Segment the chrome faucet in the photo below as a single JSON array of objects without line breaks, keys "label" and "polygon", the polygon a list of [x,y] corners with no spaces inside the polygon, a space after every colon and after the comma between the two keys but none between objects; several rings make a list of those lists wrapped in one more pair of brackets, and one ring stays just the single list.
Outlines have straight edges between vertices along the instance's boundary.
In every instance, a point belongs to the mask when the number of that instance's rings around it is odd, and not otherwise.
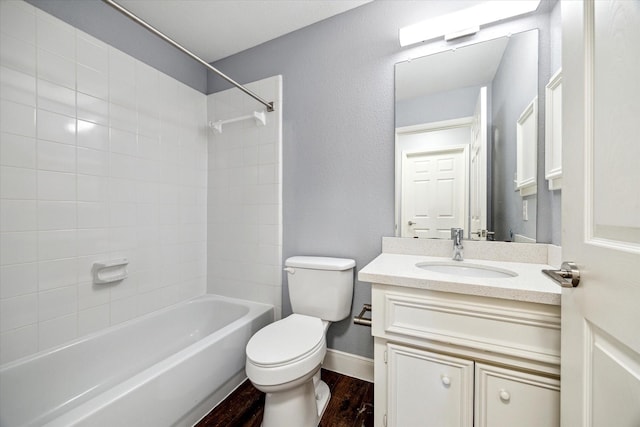
[{"label": "chrome faucet", "polygon": [[455,261],[463,261],[463,247],[462,243],[463,237],[463,228],[451,228],[451,236],[453,243],[453,254],[452,259]]}]

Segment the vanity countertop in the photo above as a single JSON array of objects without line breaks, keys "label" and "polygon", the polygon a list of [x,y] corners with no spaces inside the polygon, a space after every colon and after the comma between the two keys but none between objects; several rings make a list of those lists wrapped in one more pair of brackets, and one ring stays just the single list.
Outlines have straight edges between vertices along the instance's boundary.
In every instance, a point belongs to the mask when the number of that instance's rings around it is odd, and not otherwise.
[{"label": "vanity countertop", "polygon": [[528,263],[493,261],[470,259],[460,262],[460,266],[466,263],[514,271],[519,275],[515,277],[501,278],[480,278],[446,274],[427,271],[415,265],[424,262],[453,262],[450,258],[387,253],[382,253],[358,272],[358,279],[365,282],[471,295],[554,305],[561,305],[561,287],[542,273],[542,269],[552,269],[550,265]]}]

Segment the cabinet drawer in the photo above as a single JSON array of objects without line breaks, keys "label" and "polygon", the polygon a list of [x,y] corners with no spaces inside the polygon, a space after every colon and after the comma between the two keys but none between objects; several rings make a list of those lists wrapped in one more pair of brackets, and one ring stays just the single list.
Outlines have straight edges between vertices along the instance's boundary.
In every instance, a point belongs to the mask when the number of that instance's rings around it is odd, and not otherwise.
[{"label": "cabinet drawer", "polygon": [[387,427],[445,426],[452,427],[471,427],[473,422],[473,397],[474,361],[433,353],[403,346],[387,344],[388,360],[388,411]]},{"label": "cabinet drawer", "polygon": [[560,384],[559,380],[508,369],[477,363],[475,378],[475,427],[510,427],[514,426],[523,427],[555,427],[560,425]]},{"label": "cabinet drawer", "polygon": [[373,335],[401,341],[403,336],[422,340],[426,339],[451,344],[559,365],[560,361],[560,315],[558,307],[538,304],[420,290],[397,293],[374,288],[373,303],[374,318]]}]

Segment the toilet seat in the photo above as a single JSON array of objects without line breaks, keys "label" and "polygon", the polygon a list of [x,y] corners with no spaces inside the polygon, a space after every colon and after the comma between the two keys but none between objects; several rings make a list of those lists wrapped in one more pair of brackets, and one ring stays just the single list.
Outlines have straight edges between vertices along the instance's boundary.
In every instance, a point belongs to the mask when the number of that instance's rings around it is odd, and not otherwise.
[{"label": "toilet seat", "polygon": [[266,385],[281,384],[295,380],[310,373],[320,366],[326,353],[325,327],[321,319],[305,315],[293,314],[286,318],[268,325],[256,333],[249,341],[246,347],[246,367],[248,377],[256,384]]},{"label": "toilet seat", "polygon": [[309,316],[297,314],[292,314],[286,318],[268,325],[256,333],[247,344],[246,351],[247,358],[256,366],[267,367],[276,367],[293,363],[317,351],[324,341],[324,327],[321,319]]}]

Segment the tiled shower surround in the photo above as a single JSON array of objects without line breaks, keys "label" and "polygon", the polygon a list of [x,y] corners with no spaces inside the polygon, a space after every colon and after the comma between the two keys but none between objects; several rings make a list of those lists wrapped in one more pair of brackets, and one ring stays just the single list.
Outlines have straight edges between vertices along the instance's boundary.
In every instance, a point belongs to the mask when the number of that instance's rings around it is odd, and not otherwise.
[{"label": "tiled shower surround", "polygon": [[[274,305],[277,319],[281,313],[282,251],[282,178],[281,174],[282,108],[282,76],[275,76],[248,84],[247,88],[274,102],[275,111],[266,113],[266,124],[259,127],[253,119],[222,125],[222,133],[211,132],[209,136],[208,227],[208,291],[211,293],[261,302]],[[234,88],[207,96],[209,121],[230,119],[250,115],[255,111],[265,111],[263,106]]]},{"label": "tiled shower surround", "polygon": [[[0,364],[62,343],[206,292],[207,258],[207,199],[208,161],[207,96],[23,2],[2,0],[0,4],[0,99]],[[129,278],[114,285],[92,285],[91,263],[124,257],[129,260]]]}]

